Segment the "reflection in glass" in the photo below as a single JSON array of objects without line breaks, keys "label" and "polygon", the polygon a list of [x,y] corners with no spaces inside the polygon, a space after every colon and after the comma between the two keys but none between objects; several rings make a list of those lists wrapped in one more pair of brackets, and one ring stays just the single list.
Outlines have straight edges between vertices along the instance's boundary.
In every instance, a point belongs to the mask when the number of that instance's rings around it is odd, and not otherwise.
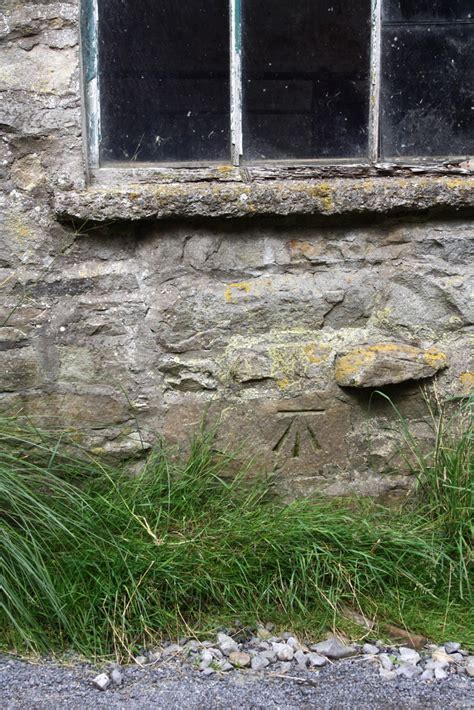
[{"label": "reflection in glass", "polygon": [[174,0],[99,0],[99,68],[101,115],[101,159],[105,161],[170,162],[229,160],[230,143],[229,90],[229,0],[191,0],[179,3]]},{"label": "reflection in glass", "polygon": [[473,0],[384,0],[383,9],[384,21],[421,21],[454,20],[470,19],[474,17],[474,5]]},{"label": "reflection in glass", "polygon": [[370,0],[356,0],[350,3],[340,0],[243,0],[243,41],[244,55],[243,68],[244,158],[251,161],[271,159],[350,158],[366,156],[368,143],[369,65],[370,39]]},{"label": "reflection in glass", "polygon": [[[387,24],[383,30],[382,39],[381,130],[381,147],[384,158],[403,156],[418,157],[468,156],[474,152],[474,66],[472,54],[474,43],[474,24],[470,22],[447,22],[439,22]],[[437,3],[446,7],[447,3]]]}]

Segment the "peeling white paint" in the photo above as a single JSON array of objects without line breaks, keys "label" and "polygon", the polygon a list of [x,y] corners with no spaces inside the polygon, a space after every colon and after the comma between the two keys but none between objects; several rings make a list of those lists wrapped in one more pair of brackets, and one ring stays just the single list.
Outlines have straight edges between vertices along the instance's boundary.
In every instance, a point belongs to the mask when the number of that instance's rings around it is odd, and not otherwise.
[{"label": "peeling white paint", "polygon": [[241,0],[230,0],[231,20],[230,45],[230,68],[231,74],[230,78],[231,90],[231,131],[232,153],[232,164],[238,167],[243,152],[242,133],[242,73],[241,50]]}]

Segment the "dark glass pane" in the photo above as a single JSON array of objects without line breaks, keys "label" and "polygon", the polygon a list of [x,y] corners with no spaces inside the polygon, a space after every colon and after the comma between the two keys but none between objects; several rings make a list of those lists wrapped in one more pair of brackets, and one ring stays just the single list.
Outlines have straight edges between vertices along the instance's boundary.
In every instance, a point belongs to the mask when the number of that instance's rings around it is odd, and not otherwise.
[{"label": "dark glass pane", "polygon": [[350,3],[344,0],[243,0],[243,64],[244,158],[249,161],[271,159],[351,158],[364,156],[367,151],[368,131],[370,29],[370,0],[356,0]]},{"label": "dark glass pane", "polygon": [[397,22],[402,21],[420,21],[469,19],[474,17],[474,0],[384,0],[384,20]]},{"label": "dark glass pane", "polygon": [[191,0],[182,3],[170,0],[99,0],[99,66],[101,113],[101,158],[105,161],[184,161],[229,160],[230,143],[229,128],[230,124],[229,111],[230,96],[229,79],[229,0]]},{"label": "dark glass pane", "polygon": [[474,153],[473,66],[472,48],[474,39],[473,24],[448,24],[442,25],[414,25],[385,28],[382,37],[382,59],[381,124],[382,152],[385,157],[408,156],[462,156]]}]

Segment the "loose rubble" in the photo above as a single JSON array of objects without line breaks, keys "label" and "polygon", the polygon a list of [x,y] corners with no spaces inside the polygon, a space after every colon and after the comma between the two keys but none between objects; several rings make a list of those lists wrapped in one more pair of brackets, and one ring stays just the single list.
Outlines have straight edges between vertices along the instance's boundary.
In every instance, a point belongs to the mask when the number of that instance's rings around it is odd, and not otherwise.
[{"label": "loose rubble", "polygon": [[92,682],[99,690],[104,691],[109,687],[112,682],[110,676],[105,673],[101,673],[94,678]]},{"label": "loose rubble", "polygon": [[[403,678],[418,682],[439,683],[456,674],[469,678],[474,677],[474,657],[457,642],[447,642],[443,647],[428,643],[419,651],[407,646],[388,646],[382,641],[373,639],[361,644],[347,644],[334,635],[317,643],[307,645],[290,633],[274,634],[272,625],[255,630],[238,629],[233,633],[218,633],[214,641],[208,640],[202,642],[195,639],[181,639],[179,643],[165,644],[162,648],[143,651],[134,660],[141,666],[173,661],[179,664],[189,665],[205,677],[235,671],[281,675],[308,671],[317,674],[325,665],[360,660],[375,664],[381,679],[387,681]],[[122,675],[116,665],[109,674],[101,673],[93,679],[93,684],[102,691],[112,685],[119,686],[122,682]]]},{"label": "loose rubble", "polygon": [[329,639],[311,646],[311,649],[329,658],[337,660],[351,656],[356,655],[357,651],[355,647],[344,644],[335,637]]},{"label": "loose rubble", "polygon": [[121,672],[118,668],[113,668],[110,674],[110,678],[113,685],[117,687],[121,686],[123,682],[123,676]]}]

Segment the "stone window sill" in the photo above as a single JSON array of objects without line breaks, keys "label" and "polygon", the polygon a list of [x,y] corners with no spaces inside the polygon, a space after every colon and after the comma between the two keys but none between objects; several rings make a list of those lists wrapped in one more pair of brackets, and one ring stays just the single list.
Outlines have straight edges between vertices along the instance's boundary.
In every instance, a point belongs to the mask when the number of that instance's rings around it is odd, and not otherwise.
[{"label": "stone window sill", "polygon": [[239,218],[265,216],[307,215],[328,218],[362,215],[392,215],[430,211],[443,212],[459,212],[474,207],[474,176],[445,176],[304,179],[292,180],[256,180],[249,182],[206,180],[191,182],[148,183],[132,182],[125,186],[99,185],[94,184],[83,190],[58,190],[55,194],[55,212],[60,219],[75,218],[100,222],[149,219],[179,218]]}]

